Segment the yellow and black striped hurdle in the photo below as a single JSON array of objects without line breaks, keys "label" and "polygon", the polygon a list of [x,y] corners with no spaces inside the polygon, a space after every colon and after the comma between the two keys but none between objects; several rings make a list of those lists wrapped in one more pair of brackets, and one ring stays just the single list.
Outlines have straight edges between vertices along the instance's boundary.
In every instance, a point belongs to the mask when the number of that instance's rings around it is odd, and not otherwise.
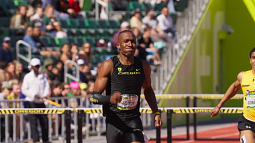
[{"label": "yellow and black striped hurdle", "polygon": [[[212,107],[208,108],[206,108],[196,107],[197,98],[198,99],[220,99],[224,96],[222,94],[216,95],[215,94],[209,95],[188,95],[182,94],[180,95],[157,95],[156,98],[159,99],[186,99],[186,106],[188,107],[166,108],[159,108],[159,110],[163,113],[167,113],[167,131],[168,131],[167,135],[168,135],[167,139],[162,139],[163,140],[167,140],[168,142],[169,143],[173,141],[171,140],[183,140],[183,138],[172,138],[172,114],[186,114],[187,138],[185,138],[185,140],[189,140],[189,114],[193,114],[194,118],[194,139],[197,140],[212,140],[210,139],[198,139],[196,135],[196,128],[197,124],[196,115],[198,113],[210,113],[213,108]],[[83,114],[85,113],[89,114],[94,113],[101,113],[103,112],[101,108],[58,108],[54,109],[50,108],[36,108],[32,109],[26,108],[23,109],[19,108],[11,108],[13,109],[7,108],[9,109],[0,109],[0,114],[65,114],[66,134],[66,142],[69,143],[71,142],[71,130],[70,126],[71,122],[71,113],[73,112],[77,112],[78,114],[78,143],[81,143],[83,138],[82,131],[82,124]],[[226,114],[236,114],[242,113],[242,108],[222,108],[219,113]],[[157,143],[159,143],[161,139],[160,135],[160,129],[157,129],[156,135],[156,139]],[[151,109],[149,108],[141,108],[140,111],[142,113],[152,113]],[[237,95],[232,98],[233,99],[242,99],[244,95]],[[189,107],[189,101],[191,98],[193,101],[194,107]],[[232,139],[219,139],[222,140],[234,140]],[[141,98],[144,99],[144,97],[142,94]]]}]

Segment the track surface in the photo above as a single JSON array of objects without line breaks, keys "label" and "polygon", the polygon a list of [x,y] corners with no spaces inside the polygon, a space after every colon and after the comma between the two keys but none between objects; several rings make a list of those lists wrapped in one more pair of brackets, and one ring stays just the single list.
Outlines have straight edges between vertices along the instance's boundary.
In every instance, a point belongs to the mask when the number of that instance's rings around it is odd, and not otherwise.
[{"label": "track surface", "polygon": [[[231,125],[233,126],[226,127],[215,129],[208,130],[197,132],[197,137],[200,138],[239,138],[239,133],[237,129],[237,125]],[[180,141],[174,140],[171,142],[176,143],[210,143],[239,143],[241,142],[237,140],[235,141],[211,141],[207,140],[199,141],[195,141],[193,137],[195,135],[192,133],[190,133],[190,140],[186,140]],[[173,138],[185,138],[186,136],[186,134],[183,134],[179,135],[173,135]],[[156,141],[150,141],[147,143],[156,143]],[[161,141],[161,143],[167,143],[167,141]]]}]

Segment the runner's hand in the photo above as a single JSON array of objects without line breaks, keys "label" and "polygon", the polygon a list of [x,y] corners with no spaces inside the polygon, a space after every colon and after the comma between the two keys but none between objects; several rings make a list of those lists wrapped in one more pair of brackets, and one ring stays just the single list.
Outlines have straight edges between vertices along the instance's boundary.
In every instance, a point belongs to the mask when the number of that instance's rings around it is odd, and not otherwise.
[{"label": "runner's hand", "polygon": [[120,92],[116,92],[111,96],[110,100],[111,104],[116,104],[120,102],[121,102],[122,97],[121,99],[121,93]]},{"label": "runner's hand", "polygon": [[160,128],[162,125],[162,121],[160,115],[156,115],[154,118],[154,125],[156,128]]},{"label": "runner's hand", "polygon": [[220,110],[220,109],[217,105],[211,112],[211,117],[217,116]]}]

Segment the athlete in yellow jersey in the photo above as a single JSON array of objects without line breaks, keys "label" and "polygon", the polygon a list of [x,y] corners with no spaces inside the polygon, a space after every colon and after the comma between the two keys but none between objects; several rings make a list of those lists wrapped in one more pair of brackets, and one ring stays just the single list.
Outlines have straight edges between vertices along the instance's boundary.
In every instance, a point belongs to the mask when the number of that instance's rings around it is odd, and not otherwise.
[{"label": "athlete in yellow jersey", "polygon": [[255,143],[255,48],[253,48],[250,52],[250,63],[252,66],[252,70],[241,72],[238,74],[237,79],[228,89],[224,96],[218,105],[213,109],[211,113],[211,117],[212,117],[216,116],[219,112],[224,103],[230,99],[238,92],[241,87],[244,95],[243,104],[243,116],[239,119],[238,124],[238,129],[240,133],[240,142],[243,143]]}]

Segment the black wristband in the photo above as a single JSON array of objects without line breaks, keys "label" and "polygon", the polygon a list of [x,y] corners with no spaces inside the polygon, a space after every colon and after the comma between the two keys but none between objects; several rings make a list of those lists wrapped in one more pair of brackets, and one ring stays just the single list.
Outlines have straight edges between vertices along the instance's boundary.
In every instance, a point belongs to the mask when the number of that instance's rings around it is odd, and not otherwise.
[{"label": "black wristband", "polygon": [[93,104],[110,104],[110,100],[111,96],[105,96],[98,92],[94,91],[93,92],[91,98]]}]

